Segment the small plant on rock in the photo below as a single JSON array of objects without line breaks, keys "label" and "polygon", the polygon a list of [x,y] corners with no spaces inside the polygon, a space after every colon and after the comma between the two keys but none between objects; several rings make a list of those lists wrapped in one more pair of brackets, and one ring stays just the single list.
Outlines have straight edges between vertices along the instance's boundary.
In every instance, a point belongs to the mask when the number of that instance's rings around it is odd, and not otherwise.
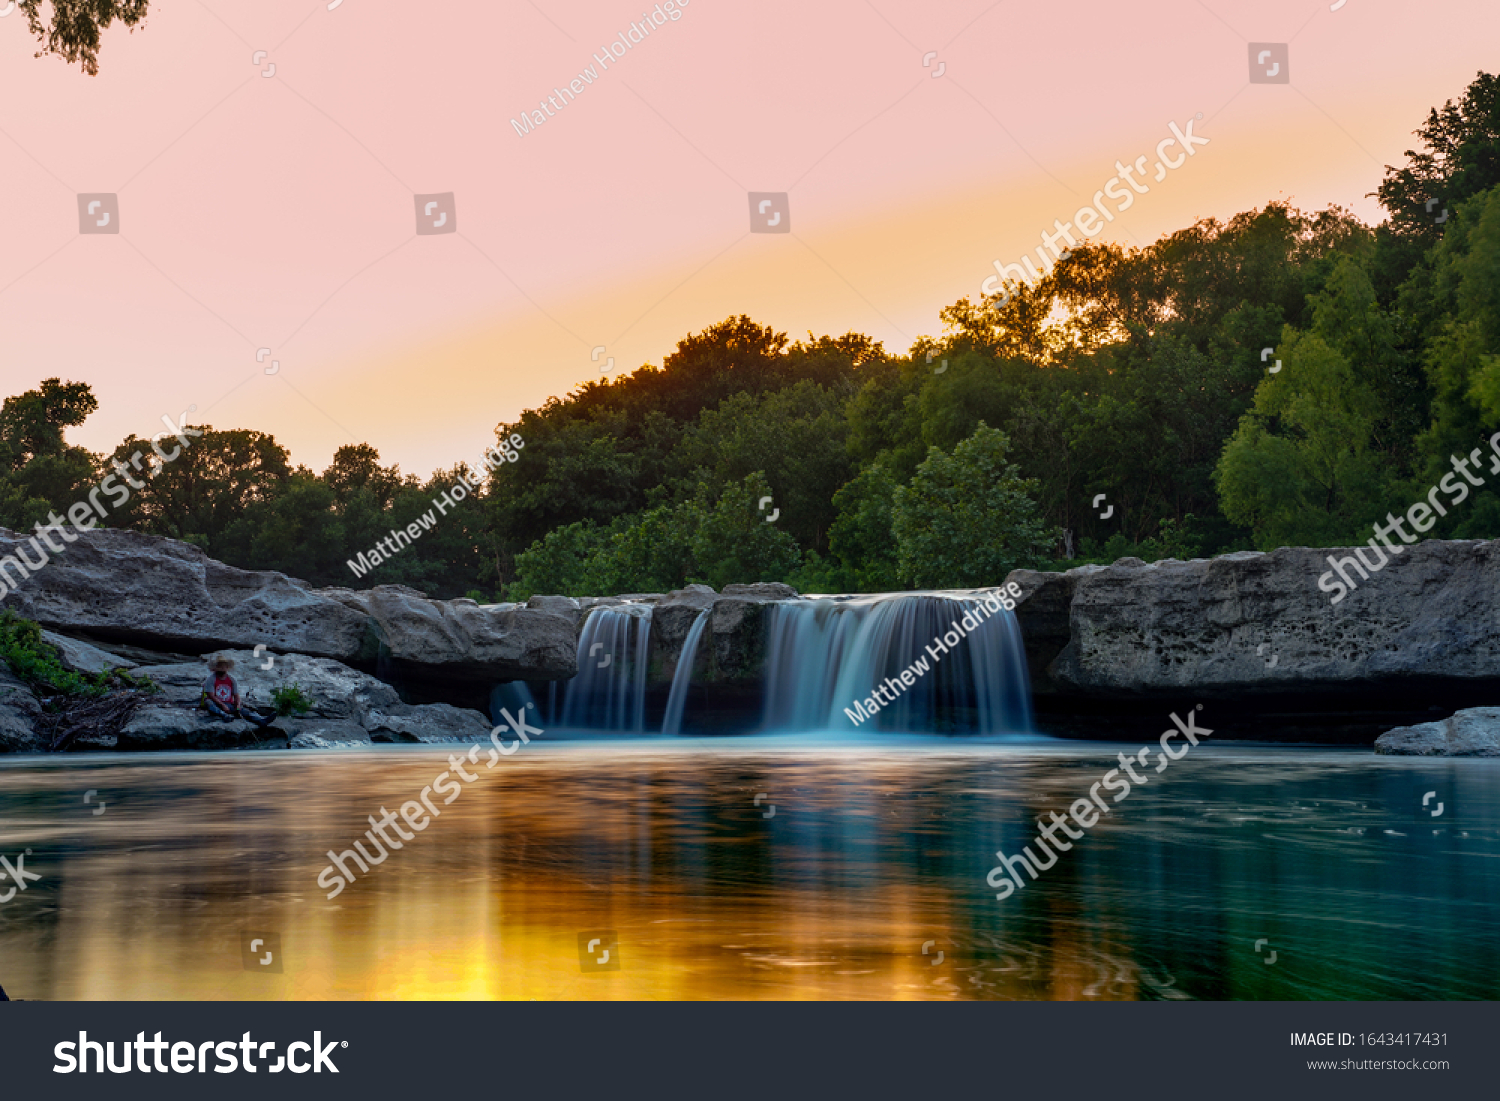
[{"label": "small plant on rock", "polygon": [[298,715],[306,714],[311,708],[313,701],[297,683],[293,682],[275,689],[271,693],[276,712],[279,716]]}]

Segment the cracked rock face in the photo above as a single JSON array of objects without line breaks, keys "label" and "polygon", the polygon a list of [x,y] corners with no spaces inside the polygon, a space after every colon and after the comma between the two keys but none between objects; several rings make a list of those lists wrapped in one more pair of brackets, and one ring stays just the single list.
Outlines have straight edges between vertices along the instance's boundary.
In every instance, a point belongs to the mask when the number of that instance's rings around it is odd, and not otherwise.
[{"label": "cracked rock face", "polygon": [[431,600],[401,586],[377,586],[373,589],[340,596],[349,607],[362,607],[373,623],[383,649],[403,672],[430,673],[452,678],[519,679],[544,680],[569,678],[577,673],[575,611],[549,597],[534,606],[504,605],[482,606],[466,598],[445,601]]},{"label": "cracked rock face", "polygon": [[1396,678],[1500,678],[1500,543],[1481,541],[1429,541],[1409,546],[1334,605],[1318,579],[1331,570],[1327,558],[1343,559],[1353,550],[1284,548],[1268,553],[1246,552],[1187,562],[1169,560],[1147,566],[1137,558],[1050,575],[1021,570],[1012,575],[1026,593],[1017,611],[1031,651],[1035,639],[1061,644],[1043,667],[1031,666],[1037,690],[1113,694],[1158,690],[1296,689],[1313,685],[1383,683]]},{"label": "cracked rock face", "polygon": [[[167,649],[200,649],[261,643],[275,649],[346,659],[357,658],[365,644],[366,620],[358,612],[312,591],[306,584],[278,573],[239,570],[214,560],[195,547],[173,540],[120,529],[97,528],[78,537],[4,598],[3,605],[51,629]],[[0,528],[0,562],[21,547],[35,560],[29,537]]]},{"label": "cracked rock face", "polygon": [[500,679],[562,679],[576,674],[576,647],[569,607],[555,599],[536,607],[502,605],[483,607],[469,600],[434,601],[404,586],[379,586],[371,590],[313,589],[305,582],[271,571],[248,571],[225,565],[185,542],[125,530],[101,528],[77,533],[74,543],[52,536],[64,549],[54,552],[32,546],[32,537],[0,528],[0,566],[20,552],[28,562],[45,553],[46,563],[23,581],[17,565],[7,575],[19,582],[0,603],[56,632],[162,651],[203,652],[223,648],[252,650],[259,643],[274,653],[294,653],[352,663],[371,663],[384,652],[409,676]]}]

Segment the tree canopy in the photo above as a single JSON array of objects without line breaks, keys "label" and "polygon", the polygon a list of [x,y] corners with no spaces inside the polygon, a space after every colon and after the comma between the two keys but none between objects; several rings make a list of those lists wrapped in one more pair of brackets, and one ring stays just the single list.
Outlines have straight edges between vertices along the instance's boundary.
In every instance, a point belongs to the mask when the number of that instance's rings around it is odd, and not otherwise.
[{"label": "tree canopy", "polygon": [[30,31],[43,44],[36,57],[56,54],[69,63],[78,63],[83,72],[91,76],[98,74],[98,54],[102,32],[116,21],[132,29],[144,24],[148,11],[148,0],[47,0],[50,10],[50,20],[43,19],[42,0],[16,0],[20,9],[26,14]]}]

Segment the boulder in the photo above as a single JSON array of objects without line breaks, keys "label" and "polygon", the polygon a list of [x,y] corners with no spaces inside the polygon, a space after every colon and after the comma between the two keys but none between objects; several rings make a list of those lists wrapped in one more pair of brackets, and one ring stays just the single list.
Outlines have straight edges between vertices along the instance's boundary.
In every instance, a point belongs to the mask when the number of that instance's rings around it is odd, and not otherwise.
[{"label": "boulder", "polygon": [[[200,651],[222,646],[264,644],[276,648],[348,660],[375,653],[366,616],[312,591],[307,584],[273,572],[241,570],[219,562],[189,544],[123,529],[98,528],[76,534],[76,539],[4,597],[3,605],[55,631],[168,649],[177,648]],[[31,538],[0,528],[0,564],[21,548],[30,561],[38,557]]]},{"label": "boulder", "polygon": [[[481,606],[469,600],[436,601],[406,586],[380,586],[372,590],[312,589],[307,583],[275,572],[242,570],[219,562],[189,544],[121,529],[67,530],[75,541],[53,534],[61,549],[55,552],[28,536],[0,528],[0,575],[12,582],[0,603],[64,636],[83,635],[102,643],[199,653],[221,648],[251,649],[260,643],[274,650],[369,665],[382,655],[382,642],[406,675],[489,679],[560,679],[576,673],[573,621],[556,598],[543,598],[547,607]],[[46,562],[27,577],[24,564],[41,556]]]},{"label": "boulder", "polygon": [[1377,754],[1396,755],[1468,757],[1500,757],[1500,706],[1465,709],[1444,720],[1393,729],[1379,736],[1374,747]]},{"label": "boulder", "polygon": [[[703,612],[711,609],[717,598],[715,591],[707,585],[690,585],[683,589],[668,593],[663,600],[652,607],[651,644],[648,678],[652,684],[671,684],[688,634],[693,624]],[[706,648],[700,642],[700,652]]]},{"label": "boulder", "polygon": [[[312,702],[308,717],[326,720],[346,720],[364,727],[374,711],[403,705],[395,689],[386,683],[333,660],[294,654],[278,655],[264,652],[258,657],[251,651],[220,651],[235,662],[232,672],[244,701],[257,710],[270,710],[274,705],[272,691],[296,684]],[[151,666],[148,674],[163,690],[163,701],[170,703],[196,704],[209,675],[206,663],[195,662],[186,664]],[[270,659],[271,669],[261,668]]]},{"label": "boulder", "polygon": [[64,636],[44,629],[41,633],[41,639],[57,649],[60,663],[65,669],[84,674],[93,674],[110,669],[134,669],[139,667],[137,662],[116,655],[85,642]]},{"label": "boulder", "polygon": [[709,676],[712,682],[719,685],[758,689],[764,673],[767,636],[767,612],[772,605],[799,597],[795,589],[781,583],[758,583],[751,585],[729,585],[713,604],[709,628],[711,635],[702,642],[710,651]]},{"label": "boulder", "polygon": [[36,722],[41,710],[40,703],[27,685],[14,675],[6,663],[0,659],[0,753],[39,752],[46,748],[43,737],[36,731]]},{"label": "boulder", "polygon": [[701,638],[695,661],[694,684],[744,688],[759,687],[765,661],[765,610],[773,604],[799,598],[795,588],[779,583],[758,583],[746,585],[728,585],[720,595],[707,585],[691,585],[656,598],[653,602],[649,683],[659,686],[671,683],[689,632],[703,611],[710,613],[706,634]]},{"label": "boulder", "polygon": [[426,599],[401,586],[379,586],[344,598],[347,604],[363,607],[374,624],[384,652],[389,655],[397,672],[429,679],[475,681],[566,679],[577,672],[576,620],[553,608],[506,605],[483,607],[466,598],[443,601]]},{"label": "boulder", "polygon": [[1022,590],[1016,601],[1015,614],[1021,630],[1028,668],[1031,672],[1034,692],[1039,695],[1056,692],[1059,686],[1045,673],[1071,640],[1071,605],[1080,570],[1063,573],[1051,573],[1029,570],[1012,571],[1006,580]]},{"label": "boulder", "polygon": [[82,744],[75,743],[74,749],[116,748],[120,750],[149,751],[203,749],[230,749],[284,738],[286,732],[274,726],[262,728],[247,722],[217,720],[193,708],[163,704],[149,704],[140,708],[128,723],[121,729],[115,747],[103,746],[80,740]]},{"label": "boulder", "polygon": [[[571,597],[534,595],[526,602],[525,607],[566,618],[576,630],[582,616],[582,609],[578,600]],[[516,605],[491,605],[486,607],[491,610],[508,610]]]},{"label": "boulder", "polygon": [[1018,610],[1029,649],[1043,655],[1062,638],[1061,608],[1067,602],[1067,641],[1046,666],[1031,666],[1037,691],[1104,697],[1150,692],[1171,694],[1303,689],[1332,686],[1388,686],[1401,680],[1431,682],[1500,677],[1500,544],[1489,541],[1429,541],[1411,545],[1334,604],[1319,580],[1332,569],[1327,559],[1347,557],[1353,551],[1286,547],[1270,553],[1244,552],[1191,561],[1123,559],[1110,566],[1083,566],[1057,576],[1018,571],[1012,575],[1026,593]]},{"label": "boulder", "polygon": [[377,742],[414,742],[481,741],[488,737],[492,725],[481,712],[440,703],[423,705],[399,705],[372,712],[367,722],[370,740]]}]

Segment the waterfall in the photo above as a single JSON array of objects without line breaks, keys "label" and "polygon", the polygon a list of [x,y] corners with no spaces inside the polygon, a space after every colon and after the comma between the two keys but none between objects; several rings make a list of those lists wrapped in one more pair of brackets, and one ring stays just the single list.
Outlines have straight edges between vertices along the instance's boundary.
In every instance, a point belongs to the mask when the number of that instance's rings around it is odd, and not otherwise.
[{"label": "waterfall", "polygon": [[[765,724],[768,729],[856,729],[845,712],[889,680],[899,683],[897,692],[884,688],[886,703],[858,728],[912,731],[962,731],[989,734],[1030,730],[1029,683],[1020,629],[1012,612],[1002,609],[986,615],[983,595],[916,593],[836,599],[805,600],[776,605],[770,611],[765,682]],[[955,631],[962,637],[946,651],[934,642]],[[899,684],[901,672],[912,669],[912,685]],[[964,619],[977,625],[963,630]]]},{"label": "waterfall", "polygon": [[662,734],[675,735],[679,733],[697,650],[711,613],[711,608],[704,608],[694,620],[687,635],[674,673],[662,728]]},{"label": "waterfall", "polygon": [[585,622],[578,643],[579,673],[564,687],[559,726],[574,729],[596,729],[619,733],[644,733],[647,662],[652,609],[650,605],[626,604],[592,609]]}]

